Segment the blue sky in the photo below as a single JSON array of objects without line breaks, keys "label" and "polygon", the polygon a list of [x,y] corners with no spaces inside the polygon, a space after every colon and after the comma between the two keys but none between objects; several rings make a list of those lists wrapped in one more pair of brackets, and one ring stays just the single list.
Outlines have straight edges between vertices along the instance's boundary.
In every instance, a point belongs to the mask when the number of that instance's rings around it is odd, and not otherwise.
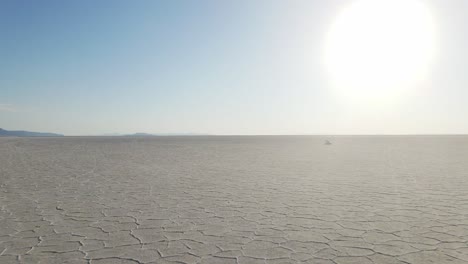
[{"label": "blue sky", "polygon": [[344,0],[322,1],[190,1],[186,0],[164,1],[57,1],[18,1],[2,0],[0,6],[0,127],[7,129],[19,129],[56,132],[72,135],[145,132],[154,133],[265,134],[349,134],[468,133],[468,77],[466,70],[468,63],[468,3],[464,1],[425,1],[433,12],[438,31],[438,48],[436,60],[422,88],[389,107],[373,109],[348,105],[337,99],[331,90],[322,59],[324,38],[339,11],[350,2]]}]

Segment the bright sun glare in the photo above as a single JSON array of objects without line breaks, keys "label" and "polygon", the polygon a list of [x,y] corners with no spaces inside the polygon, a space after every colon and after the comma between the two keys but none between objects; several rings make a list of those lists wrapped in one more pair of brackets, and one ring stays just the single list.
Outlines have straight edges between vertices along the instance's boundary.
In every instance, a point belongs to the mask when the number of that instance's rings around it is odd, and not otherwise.
[{"label": "bright sun glare", "polygon": [[347,7],[338,16],[331,28],[326,40],[325,62],[336,92],[347,100],[362,103],[380,103],[393,100],[406,90],[415,87],[419,81],[423,79],[427,72],[434,54],[435,46],[435,35],[434,24],[429,8],[418,0],[358,0]]}]

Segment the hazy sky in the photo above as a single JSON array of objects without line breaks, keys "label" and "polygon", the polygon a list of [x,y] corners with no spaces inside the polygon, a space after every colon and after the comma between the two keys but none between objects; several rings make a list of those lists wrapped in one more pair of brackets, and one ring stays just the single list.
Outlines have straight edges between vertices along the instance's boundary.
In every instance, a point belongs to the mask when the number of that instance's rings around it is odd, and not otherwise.
[{"label": "hazy sky", "polygon": [[64,133],[70,135],[143,132],[154,133],[188,132],[216,134],[349,134],[468,133],[468,0],[424,0],[433,17],[436,31],[436,55],[427,77],[404,96],[380,106],[350,104],[334,92],[324,66],[323,58],[325,37],[337,16],[351,1],[273,1],[269,0],[203,1],[119,1],[115,0],[47,1],[1,0],[0,8],[0,128]]}]

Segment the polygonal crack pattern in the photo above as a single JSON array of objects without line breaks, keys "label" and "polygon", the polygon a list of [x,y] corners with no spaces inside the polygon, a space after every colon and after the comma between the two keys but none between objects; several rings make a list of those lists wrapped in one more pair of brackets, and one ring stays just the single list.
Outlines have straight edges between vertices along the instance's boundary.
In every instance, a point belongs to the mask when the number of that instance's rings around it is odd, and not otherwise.
[{"label": "polygonal crack pattern", "polygon": [[403,264],[414,263],[468,263],[468,137],[335,137],[332,145],[324,145],[322,137],[234,137],[78,138],[0,138],[0,263],[86,263],[90,264],[121,263],[320,263],[324,264],[375,263]]}]

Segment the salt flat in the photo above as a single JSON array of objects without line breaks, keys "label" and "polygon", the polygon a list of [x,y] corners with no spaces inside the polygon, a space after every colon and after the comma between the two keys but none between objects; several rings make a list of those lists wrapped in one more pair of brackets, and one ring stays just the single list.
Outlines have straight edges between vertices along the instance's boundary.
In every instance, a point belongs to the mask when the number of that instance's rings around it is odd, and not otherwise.
[{"label": "salt flat", "polygon": [[[163,137],[145,138],[101,137],[29,138],[0,138],[0,263],[305,263],[337,264],[358,263],[468,263],[468,136],[352,137],[289,136],[269,137]],[[325,146],[324,139],[328,139],[334,144]]]}]

